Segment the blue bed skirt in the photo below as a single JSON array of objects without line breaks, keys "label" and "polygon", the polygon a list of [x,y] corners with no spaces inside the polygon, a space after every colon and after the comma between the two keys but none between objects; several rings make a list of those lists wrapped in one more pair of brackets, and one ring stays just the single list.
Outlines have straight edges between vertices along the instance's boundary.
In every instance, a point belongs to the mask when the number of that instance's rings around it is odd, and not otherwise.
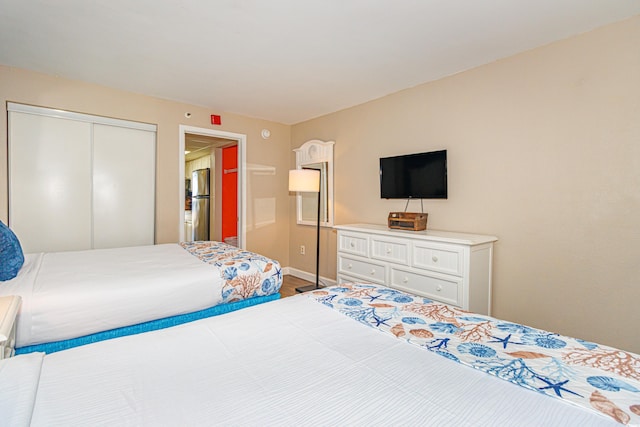
[{"label": "blue bed skirt", "polygon": [[17,348],[15,350],[15,355],[37,352],[51,353],[83,345],[123,336],[131,335],[165,328],[193,321],[226,313],[278,299],[279,299],[281,294],[278,293],[266,296],[260,296],[230,303],[222,304],[198,311],[155,320],[134,325],[117,328],[67,340],[39,344]]}]

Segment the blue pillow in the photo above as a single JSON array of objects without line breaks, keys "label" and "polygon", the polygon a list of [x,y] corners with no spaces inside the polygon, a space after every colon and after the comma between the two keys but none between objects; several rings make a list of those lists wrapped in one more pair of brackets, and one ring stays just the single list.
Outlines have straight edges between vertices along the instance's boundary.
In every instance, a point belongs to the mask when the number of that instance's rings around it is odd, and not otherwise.
[{"label": "blue pillow", "polygon": [[16,236],[5,224],[0,221],[0,281],[4,281],[9,280],[15,277],[22,266],[24,262],[24,255],[19,241]]}]

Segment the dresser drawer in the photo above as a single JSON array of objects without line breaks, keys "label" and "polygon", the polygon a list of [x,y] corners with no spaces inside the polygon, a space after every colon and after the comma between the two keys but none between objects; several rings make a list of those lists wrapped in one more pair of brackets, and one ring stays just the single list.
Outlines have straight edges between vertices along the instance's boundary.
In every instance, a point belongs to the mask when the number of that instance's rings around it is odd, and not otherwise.
[{"label": "dresser drawer", "polygon": [[413,254],[412,265],[414,267],[442,273],[462,276],[464,269],[464,256],[462,247],[453,245],[441,245],[429,242],[414,242],[412,250]]},{"label": "dresser drawer", "polygon": [[343,232],[339,234],[338,247],[338,251],[366,257],[368,257],[368,253],[369,239],[367,235],[360,234],[356,233],[349,233]]},{"label": "dresser drawer", "polygon": [[385,280],[385,265],[375,263],[365,260],[339,255],[338,258],[338,272],[349,276],[362,278],[362,280],[383,284]]},{"label": "dresser drawer", "polygon": [[378,259],[384,261],[396,263],[398,264],[409,265],[410,241],[378,236],[371,236],[371,258]]},{"label": "dresser drawer", "polygon": [[360,283],[364,282],[364,280],[359,278],[353,277],[343,274],[339,274],[337,275],[336,284],[338,285],[348,283]]},{"label": "dresser drawer", "polygon": [[392,268],[391,271],[391,281],[390,286],[394,288],[412,293],[452,305],[462,306],[460,291],[462,286],[462,280],[455,277],[448,276],[440,277],[431,276],[405,270]]}]

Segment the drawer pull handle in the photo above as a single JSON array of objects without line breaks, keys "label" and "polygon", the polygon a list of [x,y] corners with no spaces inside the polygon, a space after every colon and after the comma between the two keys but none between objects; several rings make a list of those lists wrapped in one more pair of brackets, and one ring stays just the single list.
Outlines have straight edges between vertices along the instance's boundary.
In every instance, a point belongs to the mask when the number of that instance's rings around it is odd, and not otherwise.
[{"label": "drawer pull handle", "polygon": [[347,268],[350,269],[352,269],[352,264],[348,264]]},{"label": "drawer pull handle", "polygon": [[404,277],[403,282],[404,283],[408,283],[409,281],[410,280],[406,277]]},{"label": "drawer pull handle", "polygon": [[434,255],[433,257],[432,255],[432,260],[434,263],[438,262],[438,257]]},{"label": "drawer pull handle", "polygon": [[353,248],[355,247],[355,243],[354,242],[350,242],[350,247]]},{"label": "drawer pull handle", "polygon": [[443,289],[441,285],[439,285],[436,287],[436,291],[440,292]]},{"label": "drawer pull handle", "polygon": [[370,274],[373,275],[375,275],[376,271],[375,269],[372,269]]},{"label": "drawer pull handle", "polygon": [[387,248],[386,252],[387,254],[391,254],[392,252],[393,251],[389,248]]}]

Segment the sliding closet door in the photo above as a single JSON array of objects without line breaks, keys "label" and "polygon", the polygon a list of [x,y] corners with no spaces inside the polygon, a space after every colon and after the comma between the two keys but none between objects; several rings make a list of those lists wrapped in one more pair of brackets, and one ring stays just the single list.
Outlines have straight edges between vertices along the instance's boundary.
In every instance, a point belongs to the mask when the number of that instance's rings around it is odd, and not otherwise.
[{"label": "sliding closet door", "polygon": [[154,244],[155,187],[155,132],[95,124],[93,132],[93,174],[94,248],[106,248],[126,246],[149,245]]},{"label": "sliding closet door", "polygon": [[9,117],[9,224],[18,237],[25,252],[61,251],[91,248],[91,148],[89,144],[92,124],[70,120],[11,111]]},{"label": "sliding closet door", "polygon": [[8,103],[9,119],[9,226],[17,233],[25,252],[47,252],[104,248],[154,244],[155,218],[155,148],[156,126],[148,124],[12,103]]}]

